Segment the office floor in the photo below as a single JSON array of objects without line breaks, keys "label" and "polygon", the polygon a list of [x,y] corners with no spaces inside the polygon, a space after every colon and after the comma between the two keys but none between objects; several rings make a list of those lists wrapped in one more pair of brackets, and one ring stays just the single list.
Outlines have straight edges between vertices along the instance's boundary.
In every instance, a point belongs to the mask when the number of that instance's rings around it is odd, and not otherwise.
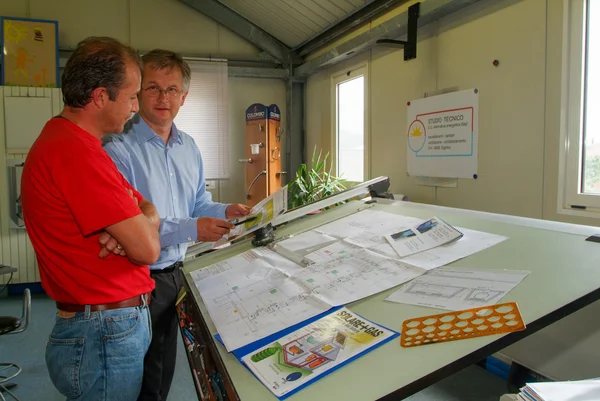
[{"label": "office floor", "polygon": [[[33,295],[31,324],[26,331],[18,334],[0,336],[0,362],[12,362],[20,365],[24,371],[13,381],[19,385],[12,392],[23,401],[53,401],[64,400],[51,383],[47,373],[44,358],[46,339],[52,327],[56,310],[53,301],[44,295]],[[427,401],[431,400],[450,401],[498,401],[499,397],[506,392],[506,381],[477,366],[471,366],[440,382],[410,397],[408,401]],[[197,399],[181,341],[178,348],[178,360],[174,381],[169,399],[173,401]],[[20,316],[22,299],[19,295],[0,298],[0,316]]]}]

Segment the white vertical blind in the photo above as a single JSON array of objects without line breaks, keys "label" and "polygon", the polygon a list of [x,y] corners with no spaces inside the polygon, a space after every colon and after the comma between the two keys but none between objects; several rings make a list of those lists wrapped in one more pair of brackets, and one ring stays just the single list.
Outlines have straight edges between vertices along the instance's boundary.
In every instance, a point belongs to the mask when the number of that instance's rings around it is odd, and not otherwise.
[{"label": "white vertical blind", "polygon": [[228,70],[226,62],[214,62],[189,62],[191,69],[191,79],[189,93],[184,105],[180,110],[175,120],[178,128],[193,137],[201,153],[204,164],[204,172],[206,180],[225,179],[229,178],[229,134]]}]

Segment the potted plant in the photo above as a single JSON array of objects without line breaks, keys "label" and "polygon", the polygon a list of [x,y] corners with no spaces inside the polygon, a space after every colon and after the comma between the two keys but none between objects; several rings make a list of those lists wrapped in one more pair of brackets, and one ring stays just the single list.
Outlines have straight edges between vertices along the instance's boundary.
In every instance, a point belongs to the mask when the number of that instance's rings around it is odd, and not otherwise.
[{"label": "potted plant", "polygon": [[288,184],[288,205],[289,209],[296,208],[329,196],[333,194],[346,189],[342,179],[332,174],[333,165],[330,164],[328,169],[327,164],[329,153],[328,151],[322,159],[322,151],[316,156],[316,146],[311,159],[310,170],[305,163],[301,164],[296,173],[296,177]]}]

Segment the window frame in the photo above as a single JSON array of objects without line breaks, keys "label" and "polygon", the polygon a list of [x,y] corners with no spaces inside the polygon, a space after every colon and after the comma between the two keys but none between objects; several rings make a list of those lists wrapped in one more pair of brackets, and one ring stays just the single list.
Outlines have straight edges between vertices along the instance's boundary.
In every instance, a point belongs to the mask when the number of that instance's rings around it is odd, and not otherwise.
[{"label": "window frame", "polygon": [[563,55],[563,68],[561,109],[563,113],[560,134],[559,170],[558,213],[575,216],[600,217],[600,195],[585,194],[581,192],[583,173],[583,132],[585,121],[585,92],[587,45],[587,8],[588,0],[565,0],[564,4]]},{"label": "window frame", "polygon": [[[338,148],[339,144],[338,133],[338,85],[345,82],[355,79],[362,75],[364,84],[364,111],[363,128],[364,132],[363,143],[364,148],[363,155],[363,161],[364,165],[363,172],[363,181],[370,180],[370,134],[369,130],[370,126],[369,114],[369,67],[368,63],[361,63],[348,68],[331,75],[331,124],[332,132],[330,157],[336,176],[340,174],[339,167]],[[345,184],[358,184],[359,182],[345,180]]]}]

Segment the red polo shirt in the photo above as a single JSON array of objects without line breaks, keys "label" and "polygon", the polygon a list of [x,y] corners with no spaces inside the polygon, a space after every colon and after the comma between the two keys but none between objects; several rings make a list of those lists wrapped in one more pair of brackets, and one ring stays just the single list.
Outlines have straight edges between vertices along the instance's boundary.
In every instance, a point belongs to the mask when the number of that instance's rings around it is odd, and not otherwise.
[{"label": "red polo shirt", "polygon": [[79,304],[100,304],[117,302],[154,290],[154,281],[150,278],[148,266],[135,266],[125,257],[112,254],[102,260],[98,255],[101,249],[97,241],[104,228],[142,213],[126,190],[130,188],[140,202],[143,198],[122,176],[112,161],[102,148],[101,141],[76,125],[62,118],[52,118],[46,125],[28,153],[22,174],[21,195],[26,230],[36,252],[42,285],[49,296],[59,302]]}]

